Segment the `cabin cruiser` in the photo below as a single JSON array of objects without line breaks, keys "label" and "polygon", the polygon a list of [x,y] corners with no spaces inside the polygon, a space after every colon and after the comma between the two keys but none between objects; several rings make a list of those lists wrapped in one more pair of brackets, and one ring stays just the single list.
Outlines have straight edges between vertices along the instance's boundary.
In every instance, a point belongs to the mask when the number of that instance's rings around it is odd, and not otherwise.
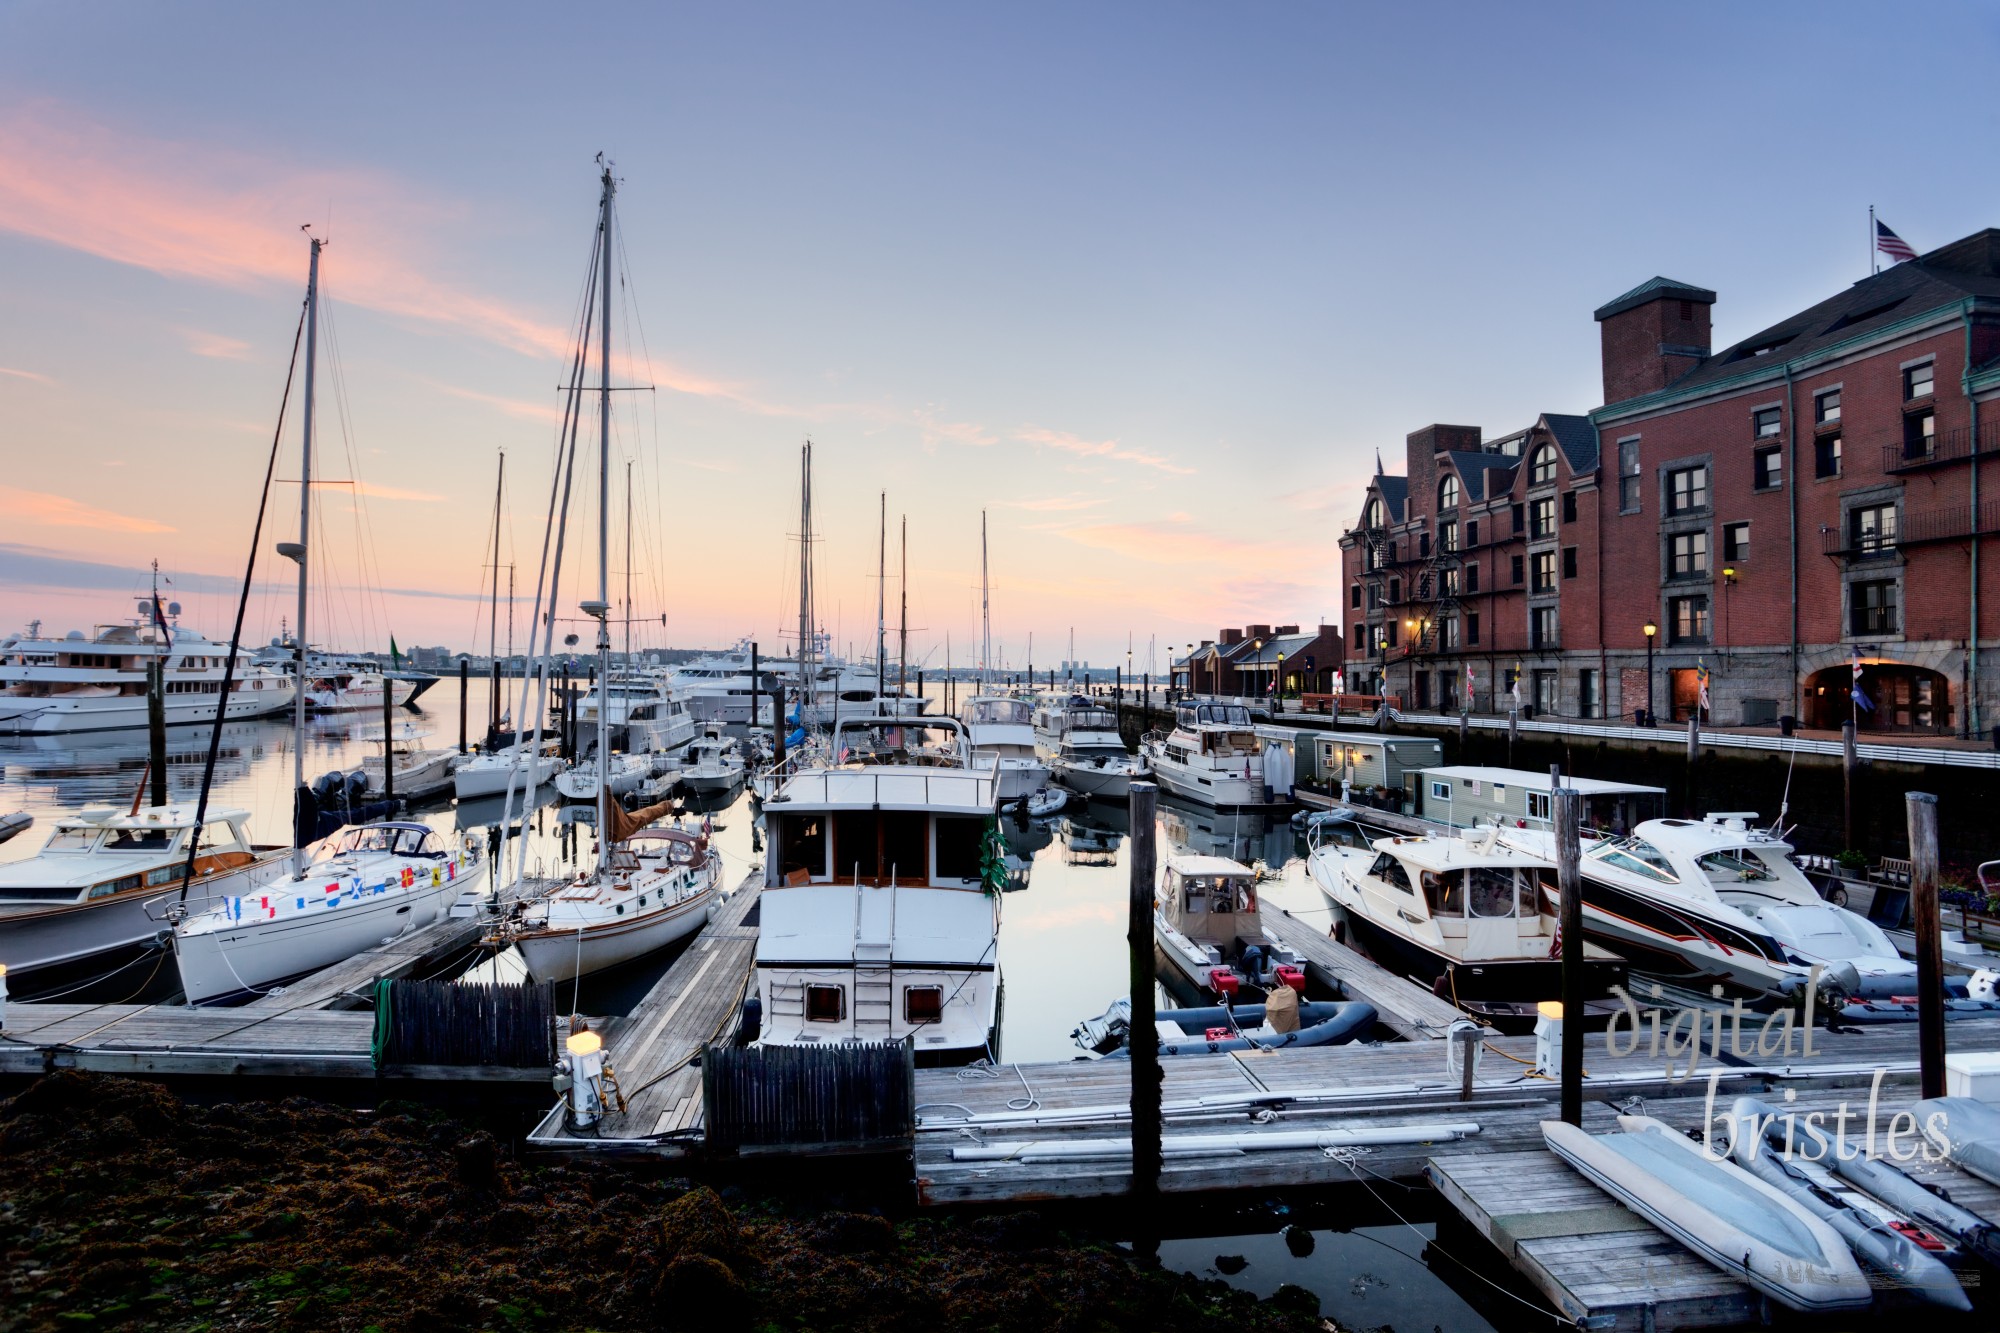
[{"label": "cabin cruiser", "polygon": [[[750,640],[744,638],[732,649],[683,663],[672,671],[670,681],[675,695],[685,700],[690,716],[698,723],[764,727],[774,723],[773,690],[782,678],[789,693],[797,679],[797,661],[759,657],[754,678]],[[756,717],[752,716],[753,694],[756,701]]]},{"label": "cabin cruiser", "polygon": [[1045,785],[1050,772],[1036,756],[1031,706],[1024,700],[1005,695],[976,695],[968,699],[960,711],[972,755],[996,760],[1000,801],[1004,804],[1031,796]]},{"label": "cabin cruiser", "polygon": [[454,843],[422,823],[397,821],[346,826],[307,849],[309,856],[298,874],[280,874],[257,888],[214,900],[200,911],[174,912],[173,941],[187,1002],[197,1005],[259,992],[326,967],[441,918],[461,896],[478,891],[486,876],[487,864],[473,837]]},{"label": "cabin cruiser", "polygon": [[[1543,888],[1557,882],[1554,863],[1500,844],[1496,828],[1458,836],[1384,837],[1365,847],[1314,846],[1307,867],[1331,911],[1336,939],[1359,945],[1377,962],[1428,986],[1457,1007],[1506,1031],[1532,1031],[1538,1001],[1560,999],[1562,962],[1556,952],[1557,920]],[[1606,1001],[1612,986],[1627,983],[1624,960],[1585,939],[1585,990],[1590,1000]],[[1609,1003],[1598,1006],[1608,1020]]]},{"label": "cabin cruiser", "polygon": [[395,796],[406,801],[422,800],[445,793],[454,787],[453,768],[461,757],[454,748],[427,748],[421,744],[430,731],[406,724],[387,732],[378,732],[362,737],[381,748],[381,752],[362,758],[360,769],[367,779],[367,789],[378,796],[386,795],[390,789],[385,777],[385,761],[393,762],[393,791]]},{"label": "cabin cruiser", "polygon": [[556,741],[545,742],[541,749],[531,754],[523,740],[517,739],[515,744],[494,752],[466,757],[452,773],[455,797],[462,800],[504,796],[511,784],[516,792],[527,792],[552,780],[564,767]]},{"label": "cabin cruiser", "polygon": [[[1755,815],[1717,813],[1700,821],[1669,819],[1644,820],[1626,837],[1583,838],[1581,862],[1586,932],[1591,938],[1628,958],[1635,970],[1691,986],[1721,985],[1731,993],[1754,997],[1791,992],[1803,984],[1815,964],[1824,967],[1824,983],[1855,997],[1910,994],[1915,984],[1915,964],[1902,958],[1881,930],[1861,916],[1823,900],[1792,861],[1792,847],[1774,834],[1750,827]],[[1501,841],[1546,860],[1554,857],[1554,833],[1502,828]]]},{"label": "cabin cruiser", "polygon": [[[0,865],[0,961],[16,997],[31,993],[39,984],[32,979],[89,959],[115,960],[114,955],[153,944],[165,931],[164,905],[180,901],[187,862],[187,841],[197,818],[193,804],[148,807],[125,814],[101,807],[58,818],[40,854]],[[246,830],[248,811],[217,807],[206,814],[194,879],[187,884],[186,902],[199,909],[214,899],[247,892],[280,877],[285,871],[284,848],[252,843]]]},{"label": "cabin cruiser", "polygon": [[568,801],[596,801],[601,787],[607,789],[615,796],[627,796],[637,792],[654,776],[654,760],[645,755],[614,752],[608,755],[608,763],[600,763],[597,755],[587,756],[556,776],[555,785],[560,795]]},{"label": "cabin cruiser", "polygon": [[728,791],[744,780],[746,764],[733,743],[721,737],[718,724],[709,726],[706,734],[690,746],[686,764],[678,770],[678,780],[691,791],[700,794],[714,794]]},{"label": "cabin cruiser", "polygon": [[1225,857],[1180,853],[1168,857],[1155,901],[1154,924],[1156,944],[1176,979],[1204,997],[1218,997],[1225,1003],[1259,999],[1278,985],[1304,990],[1304,959],[1266,935],[1261,922],[1257,874],[1249,867]]},{"label": "cabin cruiser", "polygon": [[830,728],[849,718],[895,717],[914,718],[923,716],[929,700],[878,680],[873,667],[855,667],[833,664],[823,665],[812,673],[810,701],[798,697],[805,691],[787,689],[788,720],[811,727]]},{"label": "cabin cruiser", "polygon": [[1035,709],[1036,752],[1044,758],[1054,781],[1078,795],[1121,801],[1129,796],[1130,783],[1151,775],[1146,758],[1127,751],[1114,713],[1077,694],[1054,698],[1045,695]]},{"label": "cabin cruiser", "polygon": [[996,1041],[1000,990],[998,939],[1005,850],[997,831],[998,760],[970,753],[963,726],[952,718],[844,720],[834,738],[842,763],[795,769],[764,806],[768,849],[755,964],[763,1045],[826,1046],[855,1042],[910,1041],[919,1064],[963,1064],[990,1054]]},{"label": "cabin cruiser", "polygon": [[226,706],[218,710],[229,647],[161,619],[135,618],[123,624],[99,626],[89,638],[74,630],[61,639],[42,638],[39,622],[0,641],[0,732],[43,734],[144,727],[148,725],[148,669],[155,660],[164,664],[164,710],[169,725],[214,722],[220,710],[229,721],[283,712],[292,706],[296,693],[288,676],[255,666],[249,653],[239,651]]},{"label": "cabin cruiser", "polygon": [[623,726],[637,708],[671,699],[672,693],[664,678],[646,672],[617,672],[593,683],[577,704],[578,721],[585,727],[595,728],[600,720],[600,710],[604,713],[604,721],[613,727]]},{"label": "cabin cruiser", "polygon": [[1140,751],[1160,786],[1177,796],[1219,809],[1273,805],[1269,794],[1274,787],[1289,791],[1289,761],[1282,747],[1266,747],[1244,705],[1195,701],[1176,706],[1176,726],[1170,734],[1151,733],[1141,741]]}]

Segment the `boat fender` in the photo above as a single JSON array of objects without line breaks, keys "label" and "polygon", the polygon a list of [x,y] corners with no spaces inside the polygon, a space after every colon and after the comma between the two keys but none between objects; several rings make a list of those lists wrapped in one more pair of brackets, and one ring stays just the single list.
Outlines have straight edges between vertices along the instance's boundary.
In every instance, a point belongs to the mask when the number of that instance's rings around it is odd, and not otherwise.
[{"label": "boat fender", "polygon": [[741,1005],[737,1041],[738,1046],[746,1046],[756,1041],[761,1034],[761,998],[753,992],[745,997]]}]

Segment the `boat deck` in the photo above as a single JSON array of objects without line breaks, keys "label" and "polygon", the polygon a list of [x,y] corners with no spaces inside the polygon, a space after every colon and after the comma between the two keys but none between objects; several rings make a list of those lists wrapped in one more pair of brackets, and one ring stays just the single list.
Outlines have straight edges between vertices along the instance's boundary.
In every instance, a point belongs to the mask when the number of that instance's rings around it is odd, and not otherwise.
[{"label": "boat deck", "polygon": [[1346,998],[1364,1000],[1376,1008],[1379,1022],[1405,1040],[1424,1042],[1442,1039],[1452,1022],[1469,1017],[1427,989],[1388,970],[1331,938],[1322,927],[1273,907],[1261,914],[1265,932],[1280,944],[1306,957],[1308,976]]}]

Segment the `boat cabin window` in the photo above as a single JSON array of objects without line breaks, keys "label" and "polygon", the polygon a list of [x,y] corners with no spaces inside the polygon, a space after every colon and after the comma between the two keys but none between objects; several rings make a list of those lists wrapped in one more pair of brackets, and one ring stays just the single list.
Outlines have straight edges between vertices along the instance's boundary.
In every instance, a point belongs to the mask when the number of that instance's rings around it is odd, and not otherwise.
[{"label": "boat cabin window", "polygon": [[1183,898],[1186,914],[1257,912],[1254,882],[1246,879],[1226,876],[1188,876],[1183,881]]},{"label": "boat cabin window", "polygon": [[1205,724],[1250,728],[1252,724],[1247,706],[1201,703],[1203,704],[1185,705],[1177,710],[1177,722],[1184,726],[1195,726]]},{"label": "boat cabin window", "polygon": [[967,702],[965,720],[970,725],[1028,725],[1031,719],[1031,709],[1025,701],[1010,699],[978,699]]},{"label": "boat cabin window", "polygon": [[805,989],[805,1018],[811,1022],[839,1022],[845,1018],[845,988],[837,985],[808,985]]},{"label": "boat cabin window", "polygon": [[943,993],[941,986],[913,986],[904,988],[905,1021],[912,1023],[931,1023],[939,1021],[942,1017]]},{"label": "boat cabin window", "polygon": [[1415,893],[1404,867],[1398,859],[1388,853],[1380,853],[1368,872],[1371,876],[1379,879],[1407,893]]},{"label": "boat cabin window", "polygon": [[75,828],[71,829],[58,829],[45,844],[44,850],[51,852],[82,852],[90,850],[98,842],[101,830],[94,828]]},{"label": "boat cabin window", "polygon": [[1440,872],[1424,871],[1420,876],[1424,896],[1432,916],[1457,918],[1464,916],[1465,902],[1461,871]]},{"label": "boat cabin window", "polygon": [[785,882],[790,882],[795,874],[802,873],[809,877],[823,876],[826,872],[826,817],[822,814],[788,815],[780,821],[777,852],[780,875]]},{"label": "boat cabin window", "polygon": [[1206,752],[1223,757],[1237,757],[1256,754],[1260,751],[1260,743],[1254,732],[1244,731],[1232,731],[1222,733],[1202,732],[1202,742]]},{"label": "boat cabin window", "polygon": [[1775,879],[1776,875],[1756,853],[1746,848],[1735,848],[1708,853],[1698,858],[1697,863],[1706,877],[1714,884],[1747,883]]},{"label": "boat cabin window", "polygon": [[1605,844],[1591,853],[1606,863],[1663,883],[1678,883],[1678,876],[1664,854],[1649,842],[1636,837],[1627,838]]},{"label": "boat cabin window", "polygon": [[935,822],[936,864],[935,875],[938,880],[961,880],[976,881],[982,878],[981,863],[987,823],[983,818],[939,816]]},{"label": "boat cabin window", "polygon": [[100,850],[108,852],[156,853],[169,851],[179,842],[182,831],[177,829],[142,827],[119,827],[108,831]]},{"label": "boat cabin window", "polygon": [[1516,871],[1509,867],[1473,867],[1465,872],[1469,885],[1468,896],[1471,915],[1480,918],[1501,918],[1515,916],[1517,908]]},{"label": "boat cabin window", "polygon": [[928,816],[922,811],[887,811],[858,810],[835,812],[833,819],[834,842],[833,880],[840,883],[921,883],[927,879]]}]

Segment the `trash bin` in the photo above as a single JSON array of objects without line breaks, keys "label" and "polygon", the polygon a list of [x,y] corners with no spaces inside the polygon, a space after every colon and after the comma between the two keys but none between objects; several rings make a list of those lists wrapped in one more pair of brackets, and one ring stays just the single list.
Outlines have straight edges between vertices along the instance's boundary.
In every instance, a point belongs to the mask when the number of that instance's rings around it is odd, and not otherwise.
[{"label": "trash bin", "polygon": [[1522,707],[1521,712],[1521,719],[1525,721],[1533,721],[1535,714],[1535,707],[1531,704],[1527,704]]},{"label": "trash bin", "polygon": [[1788,714],[1779,716],[1778,721],[1781,735],[1785,737],[1793,736],[1796,725],[1796,716]]},{"label": "trash bin", "polygon": [[1633,711],[1633,723],[1635,727],[1644,727],[1646,724],[1646,710],[1643,708],[1635,708]]}]

